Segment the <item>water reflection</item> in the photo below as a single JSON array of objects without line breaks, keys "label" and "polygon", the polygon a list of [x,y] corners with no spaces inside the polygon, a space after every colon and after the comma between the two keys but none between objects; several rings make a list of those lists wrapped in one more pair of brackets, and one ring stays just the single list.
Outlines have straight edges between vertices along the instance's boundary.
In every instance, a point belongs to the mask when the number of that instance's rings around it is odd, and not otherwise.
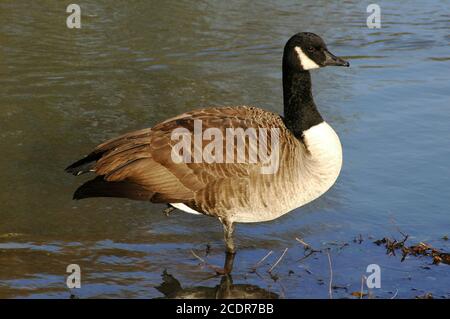
[{"label": "water reflection", "polygon": [[279,295],[254,285],[246,284],[234,284],[231,275],[221,276],[219,284],[213,287],[200,286],[183,288],[180,282],[173,276],[166,271],[164,271],[162,275],[163,282],[155,288],[164,295],[164,298],[175,299],[278,299]]}]

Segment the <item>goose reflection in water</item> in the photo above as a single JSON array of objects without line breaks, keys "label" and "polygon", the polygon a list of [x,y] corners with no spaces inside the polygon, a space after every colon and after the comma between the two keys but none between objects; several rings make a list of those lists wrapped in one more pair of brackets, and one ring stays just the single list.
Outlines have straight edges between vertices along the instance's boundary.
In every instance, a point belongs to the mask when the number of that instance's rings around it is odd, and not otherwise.
[{"label": "goose reflection in water", "polygon": [[183,288],[180,282],[173,276],[165,270],[162,275],[163,282],[155,288],[164,295],[162,298],[169,299],[278,299],[279,295],[254,285],[246,284],[234,284],[230,274],[222,276],[219,284],[214,287],[199,286]]}]

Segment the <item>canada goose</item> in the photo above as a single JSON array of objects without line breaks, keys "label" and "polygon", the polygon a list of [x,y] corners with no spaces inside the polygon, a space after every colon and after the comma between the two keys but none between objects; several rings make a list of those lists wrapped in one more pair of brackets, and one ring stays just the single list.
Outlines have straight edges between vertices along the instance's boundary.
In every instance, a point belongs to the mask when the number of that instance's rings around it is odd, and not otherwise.
[{"label": "canada goose", "polygon": [[[342,165],[342,148],[337,134],[322,118],[316,107],[312,96],[310,70],[331,65],[338,66],[349,66],[348,62],[331,54],[320,37],[312,33],[298,33],[290,38],[284,48],[282,67],[283,75],[284,116],[258,108],[245,106],[204,108],[181,114],[149,128],[129,133],[108,141],[96,147],[90,154],[66,168],[67,172],[77,175],[93,171],[97,176],[79,187],[74,194],[74,199],[93,197],[119,197],[158,203],[166,203],[185,212],[206,215],[218,218],[223,225],[226,248],[225,272],[231,272],[235,250],[233,235],[236,223],[262,222],[272,220],[310,202],[325,193],[336,181]],[[250,136],[236,134],[236,144],[233,135],[231,145],[222,140],[230,128],[270,129],[274,134],[260,143],[272,152],[277,152],[277,164],[272,173],[261,173],[265,162],[260,158],[255,162],[250,160],[250,154],[242,161],[203,161],[190,156],[197,152],[198,146],[188,147],[174,159],[173,152],[176,142],[173,133],[179,129],[184,134],[194,134],[199,121],[202,126],[200,133],[216,128],[215,133],[200,141],[200,147],[207,148],[207,144],[222,133],[215,153],[229,151],[233,160],[240,142],[250,140]],[[249,154],[252,147],[244,143],[245,150]]]}]

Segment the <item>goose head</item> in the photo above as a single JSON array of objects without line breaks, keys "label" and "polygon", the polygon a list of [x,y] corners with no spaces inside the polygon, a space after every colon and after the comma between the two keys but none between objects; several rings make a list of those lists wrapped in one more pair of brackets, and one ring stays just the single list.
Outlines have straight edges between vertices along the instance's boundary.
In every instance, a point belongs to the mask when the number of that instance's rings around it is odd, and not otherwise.
[{"label": "goose head", "polygon": [[303,33],[298,33],[291,37],[285,45],[283,57],[283,66],[295,71],[305,71],[319,68],[327,66],[349,66],[349,62],[332,54],[328,49],[324,41],[316,34],[307,32],[301,32]]}]

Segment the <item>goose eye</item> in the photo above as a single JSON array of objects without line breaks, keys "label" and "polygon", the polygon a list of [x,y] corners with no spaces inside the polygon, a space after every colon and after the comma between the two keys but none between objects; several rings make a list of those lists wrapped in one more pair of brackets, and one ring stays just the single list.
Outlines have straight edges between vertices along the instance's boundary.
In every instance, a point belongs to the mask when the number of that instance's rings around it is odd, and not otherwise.
[{"label": "goose eye", "polygon": [[307,49],[309,52],[313,52],[315,50],[314,47],[310,47]]}]

